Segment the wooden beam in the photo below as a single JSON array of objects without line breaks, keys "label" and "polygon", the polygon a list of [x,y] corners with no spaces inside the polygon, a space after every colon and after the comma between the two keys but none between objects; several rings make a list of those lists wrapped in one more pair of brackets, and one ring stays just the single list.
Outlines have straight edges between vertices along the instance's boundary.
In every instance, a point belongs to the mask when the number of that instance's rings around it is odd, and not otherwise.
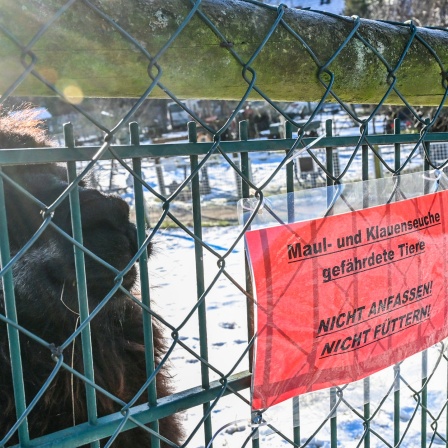
[{"label": "wooden beam", "polygon": [[[411,28],[361,19],[358,32],[372,48],[355,35],[339,50],[356,25],[353,19],[331,16],[304,10],[285,9],[282,22],[275,26],[278,10],[250,2],[231,0],[204,0],[176,38],[160,56],[150,70],[154,77],[160,74],[160,82],[179,98],[212,99],[241,99],[255,76],[255,86],[274,101],[317,101],[324,95],[331,75],[322,73],[319,80],[319,68],[330,61],[334,54],[339,54],[327,67],[334,78],[333,90],[343,101],[355,103],[378,103],[386,92],[392,79],[381,57],[394,69],[411,37]],[[76,1],[56,19],[55,15],[66,4],[66,0],[0,0],[0,94],[10,91],[27,66],[32,65],[34,71],[76,102],[83,97],[139,97],[145,93],[152,81],[147,72],[152,60],[176,32],[193,8],[194,0],[106,0]],[[438,105],[444,96],[442,68],[427,47],[415,38],[396,74],[396,87],[412,105]],[[448,32],[419,28],[417,36],[425,40],[444,64],[448,64]],[[31,73],[15,89],[14,96],[51,96],[56,94]],[[43,26],[52,21],[51,25],[30,47],[31,55],[22,52]],[[167,95],[159,86],[149,93],[152,98],[163,98]],[[388,104],[400,104],[401,100],[393,93],[387,100]],[[250,60],[272,29],[272,34],[256,57]],[[135,41],[129,40],[116,28],[115,24],[125,30]],[[262,99],[253,89],[248,97],[252,99]],[[101,16],[92,5],[108,16],[110,21]],[[288,27],[302,37],[302,42],[293,35]],[[313,59],[307,47],[315,54]]]}]

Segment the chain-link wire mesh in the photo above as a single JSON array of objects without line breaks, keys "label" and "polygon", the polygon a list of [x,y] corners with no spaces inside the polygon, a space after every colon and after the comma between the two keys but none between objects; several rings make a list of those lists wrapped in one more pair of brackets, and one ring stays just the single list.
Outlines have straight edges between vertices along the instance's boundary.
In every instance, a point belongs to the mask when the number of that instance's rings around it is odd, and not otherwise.
[{"label": "chain-link wire mesh", "polygon": [[[330,16],[351,29],[334,53],[325,59],[285,17],[285,6],[275,8],[250,0],[244,2],[274,14],[271,27],[252,54],[242,54],[201,7],[201,0],[182,2],[187,12],[169,39],[159,44],[159,52],[152,54],[140,40],[132,35],[132,17],[121,23],[111,18],[101,1],[73,0],[66,2],[16,2],[17,21],[31,10],[38,17],[27,35],[3,10],[0,15],[0,41],[16,52],[0,63],[3,71],[15,69],[15,78],[1,93],[3,119],[23,120],[12,106],[22,101],[15,95],[23,84],[45,86],[48,94],[60,99],[58,106],[72,122],[61,135],[60,122],[49,123],[58,147],[29,148],[28,142],[0,151],[0,241],[3,289],[0,307],[1,355],[9,360],[2,371],[0,446],[101,446],[138,446],[126,431],[137,426],[147,446],[282,446],[432,446],[447,443],[447,357],[445,343],[361,382],[307,395],[251,416],[250,388],[254,336],[253,293],[246,266],[243,239],[268,195],[430,169],[442,170],[448,161],[446,146],[448,134],[430,132],[442,115],[447,93],[446,67],[421,28],[411,23],[389,25],[407,33],[407,43],[393,62],[385,58],[383,49],[374,47],[359,18]],[[119,35],[125,52],[136,52],[147,74],[146,86],[140,97],[123,103],[119,108],[89,100],[56,80],[60,66],[40,67],[40,42],[67,16],[85,19],[86,30],[98,19],[96,34],[107,32]],[[193,19],[199,19],[221,42],[220,50],[239,63],[244,93],[232,102],[190,102],[164,84],[163,58]],[[287,103],[275,101],[258,86],[256,60],[280,28],[306,51],[323,93],[316,103]],[[343,101],[334,87],[339,75],[331,67],[352,41],[385,69],[377,104],[362,106]],[[399,74],[411,52],[424,52],[429,63],[440,67],[440,102],[428,118],[401,93]],[[114,231],[123,201],[103,206],[106,195],[89,207],[91,185],[106,194],[119,194],[131,207],[131,218],[136,224],[137,241],[128,245],[119,264],[105,249],[126,231]],[[149,108],[162,107],[162,122],[169,112],[169,132],[153,133],[157,122],[126,125]],[[259,201],[243,225],[237,225],[236,200],[252,196]],[[47,163],[66,162],[69,181],[57,178]],[[40,215],[40,222],[33,228],[31,215],[13,213],[24,202]],[[25,279],[40,278],[43,286],[59,272],[65,280],[50,290]],[[157,89],[163,91],[170,103],[148,99]],[[69,306],[63,299],[71,286],[78,300]],[[54,397],[59,397],[57,416],[47,414]],[[393,117],[386,105],[392,99],[400,104]],[[171,383],[164,398],[157,398],[164,382]],[[182,411],[176,420],[164,425],[163,418]],[[184,438],[174,435],[178,420],[184,429]],[[70,425],[58,424],[58,417],[66,412]],[[139,266],[138,286],[131,279],[137,262]],[[20,239],[21,223],[33,231]],[[66,395],[53,395],[61,383],[67,389]],[[37,382],[28,370],[43,369]],[[164,8],[160,3],[159,25],[165,23]],[[36,288],[26,296],[17,285]],[[124,311],[120,316],[114,304],[121,299]],[[39,423],[49,418],[54,432]],[[203,109],[220,108],[219,117]],[[127,322],[126,311],[138,317]],[[325,13],[302,11],[314,17]],[[445,31],[435,29],[433,39]],[[125,366],[114,353],[122,353]]]}]

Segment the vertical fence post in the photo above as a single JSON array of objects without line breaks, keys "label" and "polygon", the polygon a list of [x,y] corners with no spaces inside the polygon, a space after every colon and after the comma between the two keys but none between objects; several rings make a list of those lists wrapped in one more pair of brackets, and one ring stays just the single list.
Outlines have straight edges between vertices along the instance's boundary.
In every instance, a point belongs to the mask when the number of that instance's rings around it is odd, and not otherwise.
[{"label": "vertical fence post", "polygon": [[[331,147],[326,147],[326,168],[328,172],[332,175],[334,175],[334,156],[333,147],[329,146]],[[332,127],[332,119],[327,119],[325,123],[325,127],[326,137],[330,138],[333,136]],[[327,176],[326,183],[327,187],[334,185],[334,181],[331,177]]]},{"label": "vertical fence post", "polygon": [[363,380],[364,391],[363,395],[364,399],[364,419],[365,429],[364,448],[370,448],[370,378],[368,377]]},{"label": "vertical fence post", "polygon": [[[143,192],[143,185],[134,178],[134,192],[138,246],[141,247],[146,238],[146,234],[145,229],[146,223],[145,202]],[[143,330],[145,350],[145,354],[146,370],[148,377],[153,373],[155,368],[154,357],[154,350],[152,317],[147,312],[143,312]],[[139,258],[140,287],[142,304],[149,308],[151,307],[150,296],[150,286],[148,268],[148,254],[145,250]],[[139,132],[139,127],[137,123],[133,122],[129,124],[130,138],[130,144],[136,146],[140,145]],[[157,405],[156,377],[148,387],[148,402],[151,407]],[[132,158],[133,171],[142,178],[142,167],[140,158]],[[160,448],[160,439],[152,433],[151,438],[151,446],[155,448]],[[158,421],[154,421],[148,425],[153,431],[158,432],[159,428]]]},{"label": "vertical fence post", "polygon": [[[235,181],[237,196],[239,198],[243,197],[242,189],[243,187],[243,182],[237,171],[234,171]],[[237,153],[233,153],[233,162],[237,167],[241,169],[240,162],[241,164],[240,157],[239,159]]]},{"label": "vertical fence post", "polygon": [[424,161],[423,170],[426,171],[430,169],[429,159],[430,155],[430,149],[431,151],[430,142],[424,142],[423,143],[425,149],[424,154]]},{"label": "vertical fence post", "polygon": [[[294,191],[294,163],[299,163],[292,161],[286,165],[287,183],[287,191],[288,197],[287,202],[288,222],[294,222],[295,218]],[[300,445],[300,398],[297,396],[292,398],[293,435],[293,440],[296,445]],[[292,139],[293,129],[293,124],[286,120],[285,127],[285,139]]]},{"label": "vertical fence post", "polygon": [[337,427],[337,410],[336,406],[337,400],[336,388],[332,387],[330,390],[330,409],[331,413],[330,418],[330,438],[331,448],[337,448],[338,444]]},{"label": "vertical fence post", "polygon": [[[252,180],[251,166],[248,152],[241,152],[240,155],[240,161],[239,161],[242,172],[247,179]],[[236,172],[235,174],[237,177],[237,183],[238,195],[241,195],[242,198],[249,198],[250,189],[248,183],[243,181]],[[247,119],[239,122],[238,128],[239,136],[240,141],[246,141],[249,139],[248,130],[248,124]]]},{"label": "vertical fence post", "polygon": [[[361,148],[362,152],[361,151],[362,167],[362,181],[365,181],[369,179],[369,146],[366,144],[362,144]],[[363,182],[363,208],[369,207],[369,190],[367,184]],[[367,130],[366,133],[367,136]]]},{"label": "vertical fence post", "polygon": [[[240,152],[241,167],[242,173],[249,179],[251,179],[250,172],[250,163],[249,156],[248,152]],[[246,120],[239,122],[239,135],[240,141],[248,141],[248,124]],[[243,198],[248,198],[250,192],[249,186],[246,182],[242,182],[241,190]]]},{"label": "vertical fence post", "polygon": [[[286,164],[286,180],[287,196],[287,200],[288,222],[295,222],[294,192],[294,161],[291,161]],[[292,124],[288,121],[286,121],[285,126],[285,139],[292,139]],[[285,152],[288,153],[288,151]]]},{"label": "vertical fence post", "polygon": [[[18,419],[26,410],[26,404],[20,344],[19,330],[11,325],[7,325],[7,330],[9,345],[9,351],[11,362],[13,389],[15,399],[16,415]],[[8,230],[3,179],[4,178],[0,177],[0,260],[2,269],[10,260],[10,254]],[[10,269],[2,276],[3,291],[6,317],[17,324],[17,314],[12,269]],[[24,419],[18,429],[18,434],[20,445],[25,447],[29,445],[29,436],[27,419]]]},{"label": "vertical fence post", "polygon": [[[194,233],[197,238],[202,241],[202,226],[201,203],[201,197],[198,167],[199,163],[197,155],[190,155],[190,164],[191,172],[197,172],[191,181],[192,195],[193,223]],[[200,348],[200,354],[202,358],[208,361],[208,341],[207,330],[206,305],[203,301],[198,308]],[[197,295],[198,299],[201,298],[205,291],[205,281],[203,255],[203,248],[201,244],[195,240],[195,252]],[[204,422],[205,443],[208,444],[213,436],[212,424],[210,415],[208,415]],[[209,371],[207,365],[201,364],[202,387],[207,390],[210,384],[209,377]],[[196,122],[188,122],[188,135],[190,143],[196,143],[197,139]],[[209,412],[210,404],[206,402],[203,406],[203,412],[205,416]]]},{"label": "vertical fence post", "polygon": [[[246,249],[244,247],[245,279],[245,287],[246,291],[251,298],[247,297],[246,302],[248,332],[247,330],[248,341],[250,341],[254,335],[255,331],[255,316],[254,318],[255,309],[253,299],[254,294],[253,287]],[[241,171],[247,179],[251,180],[251,174],[250,161],[248,152],[241,152],[240,155]],[[244,120],[239,122],[239,137],[241,141],[248,141],[248,122]],[[241,190],[242,198],[250,198],[250,188],[248,183],[241,179]],[[257,429],[252,436],[252,448],[259,448],[259,433]],[[249,351],[249,371],[253,373],[254,346],[253,348],[253,344]]]},{"label": "vertical fence post", "polygon": [[[79,308],[80,322],[81,324],[89,319],[89,312],[87,286],[84,255],[83,251],[79,247],[74,247],[75,266]],[[73,237],[78,243],[82,244],[83,240],[79,194],[78,187],[70,192],[69,196]],[[84,370],[84,375],[94,383],[94,372],[90,325],[89,323],[81,333],[81,339]],[[96,391],[92,386],[85,384],[88,419],[90,424],[96,424],[97,418]],[[75,145],[73,131],[73,127],[71,123],[64,124],[64,131],[65,145],[69,148],[74,148]],[[67,162],[68,182],[72,182],[77,178],[76,166],[76,162]],[[99,441],[90,443],[92,448],[99,448]]]},{"label": "vertical fence post", "polygon": [[[247,331],[248,341],[252,339],[255,331],[254,326],[254,304],[252,299],[247,298],[246,303],[248,333]],[[253,286],[245,247],[244,251],[245,273],[245,288],[250,297],[253,298]],[[246,178],[250,180],[251,179],[250,164],[249,156],[248,152],[241,152],[240,155],[241,171]],[[248,141],[248,130],[247,121],[241,121],[239,124],[239,136],[241,141]],[[248,183],[242,180],[241,187],[242,198],[250,198],[250,188]],[[254,351],[252,346],[249,351],[249,371],[252,372]]]},{"label": "vertical fence post", "polygon": [[[370,378],[368,377],[363,380],[364,384],[364,415],[365,429],[364,448],[370,448]],[[369,154],[368,150],[369,148],[367,144],[362,144],[362,181],[368,180],[369,176]],[[369,193],[368,189],[364,183],[363,186],[363,208],[367,208],[369,206],[369,202],[368,197]]]},{"label": "vertical fence post", "polygon": [[394,374],[394,446],[398,446],[400,439],[400,364],[395,365],[393,370]]},{"label": "vertical fence post", "polygon": [[[394,379],[394,445],[397,446],[400,440],[400,365],[398,364],[394,366],[395,381]],[[401,165],[401,143],[394,143],[394,169],[396,173],[399,170]],[[401,132],[401,122],[399,118],[394,119],[394,134],[398,136]]]},{"label": "vertical fence post", "polygon": [[[337,401],[336,388],[332,387],[330,390],[330,409],[331,413],[330,420],[330,438],[331,448],[336,448],[338,444],[337,437],[337,409],[335,408]],[[333,147],[329,146],[331,147],[326,147],[326,168],[329,174],[333,176],[334,174],[334,156]],[[332,187],[334,183],[333,179],[328,174],[326,178],[327,192],[327,206],[330,206],[332,199],[332,193],[328,187]],[[333,125],[331,119],[327,119],[325,123],[325,127],[326,137],[332,137],[333,133]]]},{"label": "vertical fence post", "polygon": [[[446,364],[445,373],[446,371],[446,402],[448,402],[448,359],[445,357],[447,356],[443,356],[442,360],[445,360]],[[446,413],[445,414],[445,442],[447,446],[448,444],[448,412]],[[445,352],[445,354],[447,349],[445,345],[444,350]]]},{"label": "vertical fence post", "polygon": [[[289,162],[286,166],[287,172],[287,183],[288,201],[287,205],[288,215],[288,222],[294,222],[295,218],[294,189],[294,163],[298,163],[298,160]],[[292,398],[293,431],[293,440],[295,444],[300,445],[300,398],[297,396]],[[294,127],[288,120],[285,124],[285,139],[292,139]]]},{"label": "vertical fence post", "polygon": [[422,353],[422,379],[421,402],[421,448],[426,448],[427,444],[427,407],[428,393],[427,389],[428,369],[428,353],[426,349]]},{"label": "vertical fence post", "polygon": [[[395,143],[394,146],[394,167],[395,171],[399,170],[401,166],[401,144],[399,143]],[[401,132],[401,122],[399,118],[394,119],[394,134],[398,136]]]},{"label": "vertical fence post", "polygon": [[[430,169],[429,159],[430,159],[431,152],[430,142],[424,141],[423,144],[425,149],[424,154],[424,168],[423,166],[424,171],[426,171]],[[430,121],[429,117],[425,119],[425,124],[428,125],[429,125]]]},{"label": "vertical fence post", "polygon": [[[334,161],[335,155],[338,156],[337,151],[334,151],[332,146],[326,148],[326,168],[328,172],[333,177],[335,173],[334,170],[335,166],[334,165]],[[333,180],[329,175],[326,176],[327,194],[327,207],[329,207],[333,199],[333,189],[327,187],[331,187],[335,184]],[[326,137],[332,138],[333,134],[333,123],[331,119],[326,119],[325,125]]]},{"label": "vertical fence post", "polygon": [[[362,163],[362,180],[364,181],[369,179],[369,146],[366,144],[362,144],[361,147],[362,153],[361,151]],[[368,207],[368,204],[363,204],[363,208]],[[367,133],[366,131],[366,135],[367,137]]]}]

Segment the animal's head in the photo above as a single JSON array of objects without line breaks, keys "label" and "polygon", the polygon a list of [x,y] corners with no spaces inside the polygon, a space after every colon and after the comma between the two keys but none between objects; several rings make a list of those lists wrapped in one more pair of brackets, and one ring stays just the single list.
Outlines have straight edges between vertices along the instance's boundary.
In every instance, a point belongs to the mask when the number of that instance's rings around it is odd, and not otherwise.
[{"label": "animal's head", "polygon": [[[79,194],[84,246],[101,260],[86,254],[85,259],[90,308],[94,307],[106,296],[113,286],[118,271],[123,271],[137,251],[136,227],[129,221],[129,208],[126,202],[116,196],[103,194],[82,181],[78,187]],[[77,309],[76,280],[74,262],[74,247],[72,242],[54,228],[53,224],[68,235],[72,235],[71,215],[69,200],[67,197],[55,210],[52,216],[52,222],[14,266],[14,272],[16,292],[24,307],[32,308],[29,303],[36,303],[43,298],[61,301],[72,309]],[[5,178],[4,182],[11,253],[15,254],[33,237],[44,222],[45,210],[42,204],[48,207],[61,196],[68,186],[66,170],[64,166],[53,164],[31,164],[27,165],[4,166],[2,170],[14,183]],[[51,144],[37,122],[28,111],[11,116],[0,117],[0,148],[22,148],[50,146]],[[132,267],[123,278],[123,285],[129,290],[134,285],[136,277],[136,268]],[[14,182],[22,187],[37,200],[32,199],[21,191]],[[120,292],[110,302],[120,301]],[[110,268],[101,261],[114,267]]]}]

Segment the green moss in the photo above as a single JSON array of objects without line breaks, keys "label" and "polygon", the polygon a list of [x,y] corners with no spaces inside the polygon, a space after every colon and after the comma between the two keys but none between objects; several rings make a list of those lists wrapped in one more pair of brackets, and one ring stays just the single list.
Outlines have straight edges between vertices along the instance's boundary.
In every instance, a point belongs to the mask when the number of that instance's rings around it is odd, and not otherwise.
[{"label": "green moss", "polygon": [[[343,101],[361,103],[378,103],[388,89],[388,71],[380,57],[384,58],[391,67],[395,67],[409,39],[409,29],[370,21],[363,21],[357,32],[376,49],[376,55],[356,35],[340,50],[354,26],[352,20],[325,16],[312,12],[287,9],[283,19],[302,37],[303,43],[281,25],[276,28],[269,40],[249,66],[256,74],[256,86],[274,101],[315,101],[320,99],[325,91],[317,76],[319,68],[339,52],[328,68],[335,75],[334,91]],[[161,82],[181,98],[241,99],[249,85],[242,75],[243,67],[257,51],[261,42],[271,30],[276,18],[276,12],[250,3],[227,0],[204,0],[200,7],[224,37],[220,37],[196,14],[158,62],[163,72]],[[55,80],[72,80],[88,97],[140,97],[152,81],[146,72],[150,62],[143,51],[127,39],[110,23],[101,18],[82,2],[75,2],[50,28],[31,49],[38,58],[36,69],[41,74],[53,73]],[[126,2],[122,0],[95,0],[96,4],[153,56],[157,54],[180,25],[192,7],[187,0],[163,0]],[[438,104],[442,96],[441,69],[433,54],[419,42],[415,40],[397,74],[397,86],[412,104]],[[29,9],[22,9],[21,4],[12,0],[0,0],[4,24],[25,45],[43,24],[50,19],[60,6],[60,1],[54,0],[29,2]],[[0,33],[0,91],[4,92],[16,81],[24,69],[20,61],[21,51],[4,33]],[[448,39],[445,33],[433,30],[419,30],[419,34],[433,47],[444,63],[448,63]],[[31,75],[15,91],[20,95],[52,95],[51,91]],[[166,97],[160,89],[154,89],[151,97]],[[402,102],[392,94],[387,103]],[[260,98],[254,90],[249,98]],[[328,76],[322,73],[322,79],[328,82]]]}]

